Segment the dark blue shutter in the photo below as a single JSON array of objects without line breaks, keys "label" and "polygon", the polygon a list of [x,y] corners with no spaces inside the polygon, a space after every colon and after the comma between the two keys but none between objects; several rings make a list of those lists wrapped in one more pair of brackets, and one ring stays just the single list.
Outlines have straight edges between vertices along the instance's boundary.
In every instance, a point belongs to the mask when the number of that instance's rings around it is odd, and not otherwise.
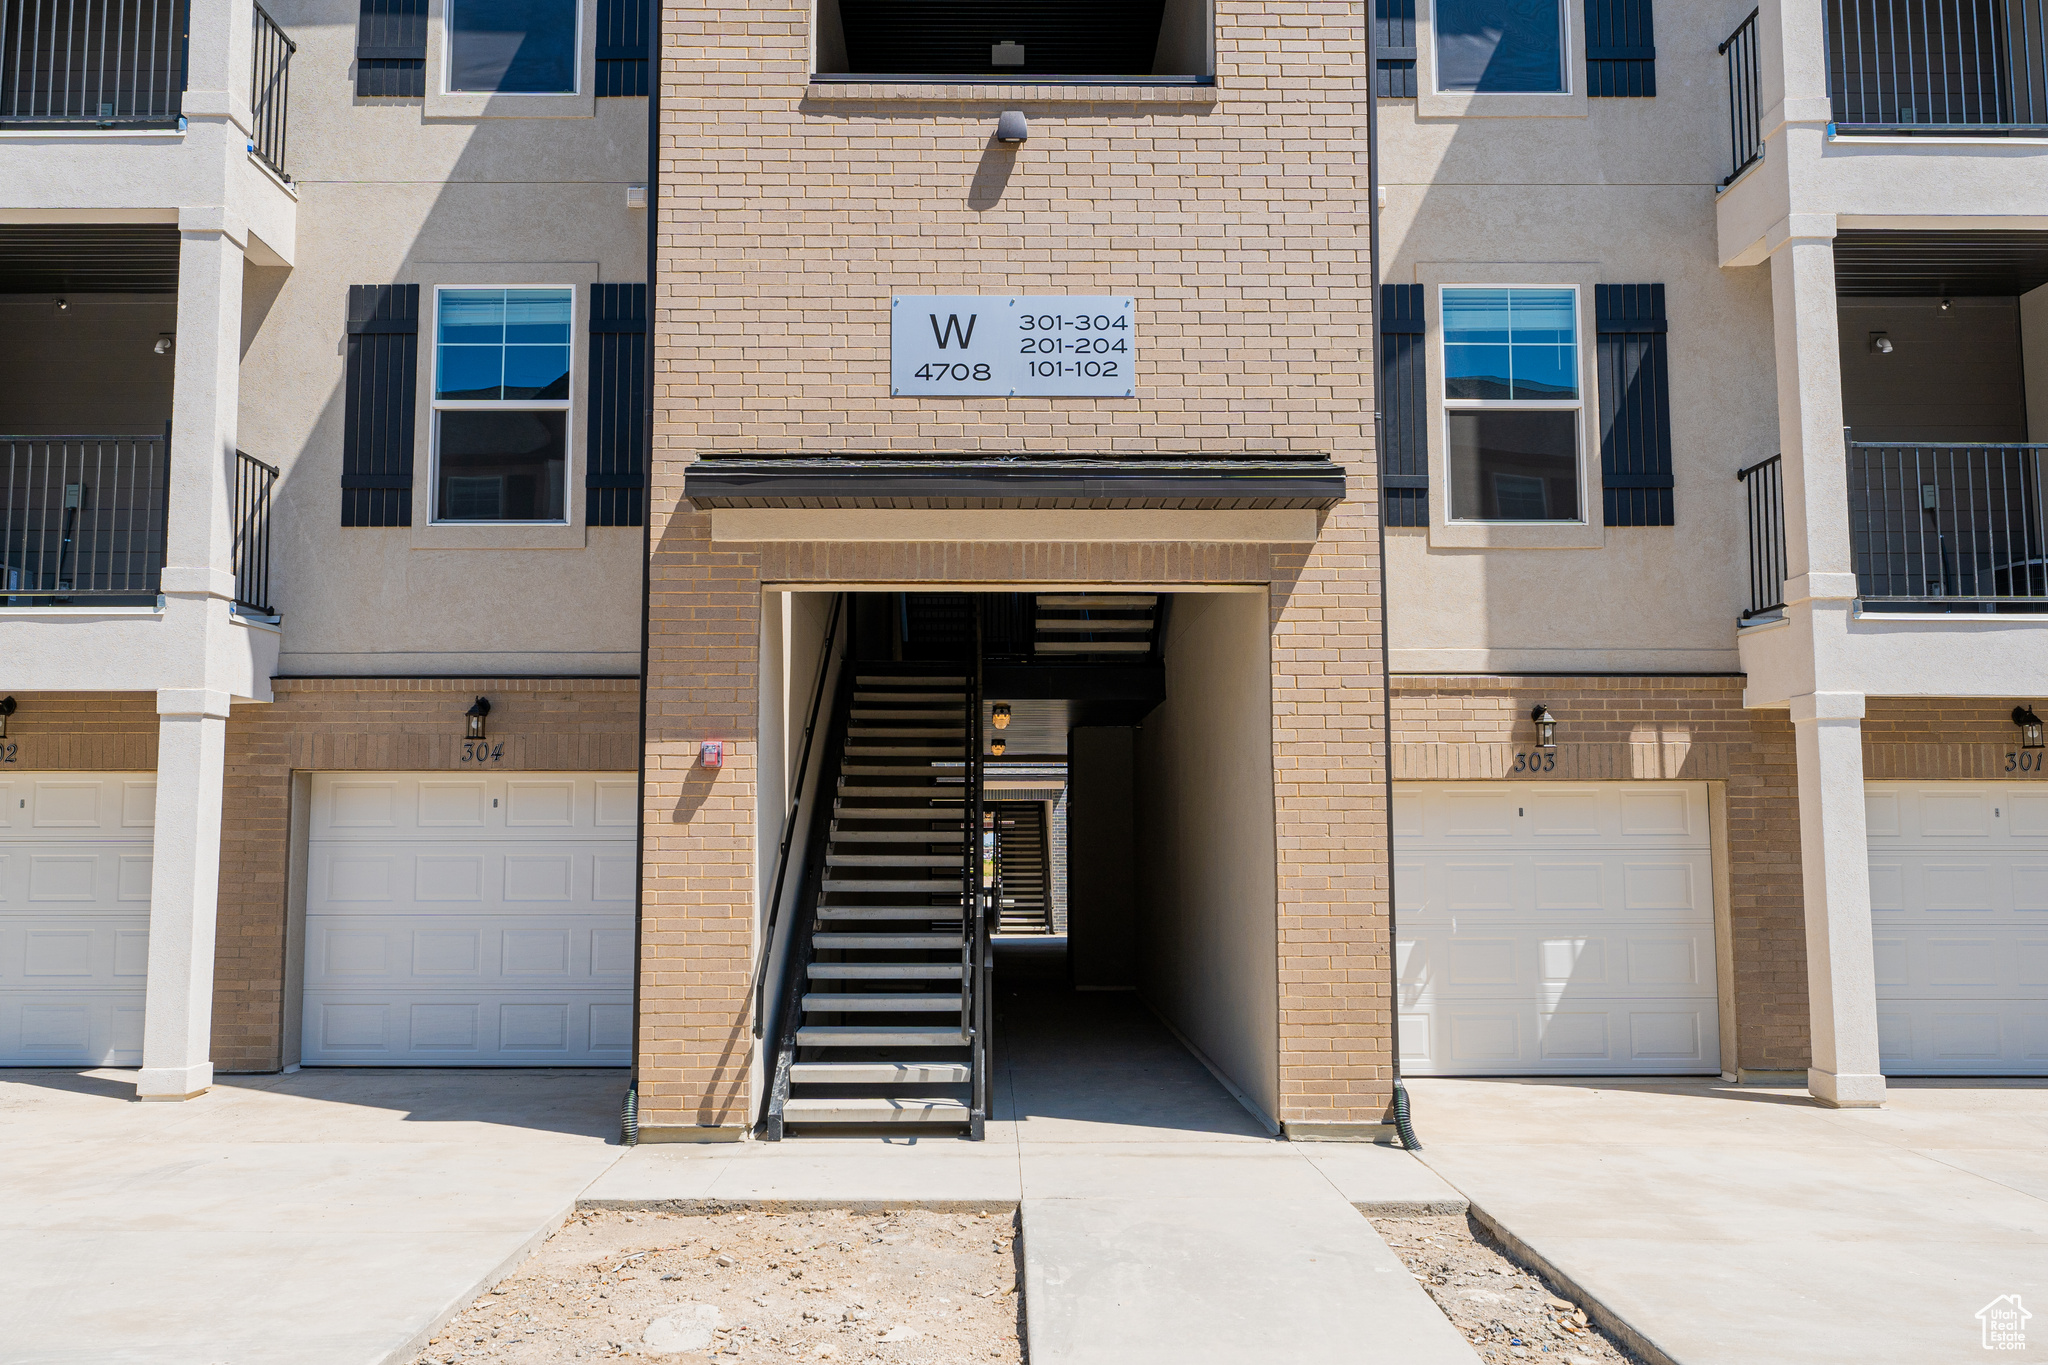
[{"label": "dark blue shutter", "polygon": [[648,0],[598,0],[596,50],[597,72],[596,97],[646,96],[649,92]]},{"label": "dark blue shutter", "polygon": [[1597,359],[1605,524],[1611,526],[1668,526],[1674,524],[1673,488],[1664,289],[1662,284],[1602,285],[1595,286]]},{"label": "dark blue shutter", "polygon": [[427,0],[360,0],[358,43],[356,53],[356,92],[359,97],[424,97],[425,88]]},{"label": "dark blue shutter", "polygon": [[1656,95],[1654,30],[1651,0],[1585,0],[1587,88],[1590,97],[1648,97]]},{"label": "dark blue shutter", "polygon": [[1415,0],[1374,0],[1374,95],[1386,98],[1413,98],[1417,96]]},{"label": "dark blue shutter", "polygon": [[1381,313],[1378,324],[1379,354],[1380,466],[1386,525],[1393,527],[1428,526],[1428,407],[1425,360],[1424,285],[1383,285],[1381,291]]},{"label": "dark blue shutter", "polygon": [[637,526],[643,524],[646,432],[647,286],[643,284],[599,284],[593,287],[590,320],[586,493],[589,526]]},{"label": "dark blue shutter", "polygon": [[406,526],[411,524],[417,362],[419,285],[356,285],[349,289],[346,347],[346,376],[341,485],[343,526]]}]

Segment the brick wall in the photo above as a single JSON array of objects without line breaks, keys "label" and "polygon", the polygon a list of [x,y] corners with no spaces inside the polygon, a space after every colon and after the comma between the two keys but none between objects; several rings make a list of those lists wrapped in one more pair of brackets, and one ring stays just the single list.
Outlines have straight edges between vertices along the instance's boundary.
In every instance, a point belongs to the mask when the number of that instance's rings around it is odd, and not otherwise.
[{"label": "brick wall", "polygon": [[633,680],[477,680],[276,680],[273,703],[235,706],[228,726],[213,1030],[213,1061],[222,1072],[273,1070],[286,1063],[282,1050],[288,878],[293,875],[288,850],[293,771],[427,771],[459,768],[463,714],[478,694],[490,697],[489,735],[504,748],[492,769],[535,771],[631,771],[638,762],[638,689]]},{"label": "brick wall", "polygon": [[[1386,896],[1375,495],[1371,472],[1364,33],[1354,10],[1299,2],[1218,4],[1216,90],[918,88],[808,86],[810,5],[754,0],[716,11],[670,4],[665,11],[654,327],[656,431],[642,1091],[642,1127],[737,1127],[746,1117],[759,593],[763,583],[977,585],[1234,583],[1271,585],[1282,949],[1282,1117],[1294,1122],[1379,1122],[1388,1093]],[[1318,543],[1283,554],[1263,546],[1188,544],[723,544],[681,499],[682,468],[703,451],[1044,451],[1100,455],[1326,452],[1350,469],[1353,499],[1326,516]],[[890,296],[925,293],[1129,294],[1138,299],[1135,398],[892,399],[888,382]],[[1007,107],[1029,115],[1031,140],[1015,150],[992,142],[995,116]],[[730,742],[722,770],[693,767],[700,739]]]},{"label": "brick wall", "polygon": [[1722,1064],[1754,1070],[1802,1070],[1808,1063],[1808,1032],[1795,750],[1787,713],[1743,709],[1740,678],[1402,676],[1393,680],[1393,770],[1396,780],[1530,779],[1513,769],[1513,756],[1534,746],[1533,706],[1545,703],[1558,721],[1557,767],[1541,780],[1706,780],[1726,783],[1731,893],[1727,910],[1733,933],[1737,1055]]},{"label": "brick wall", "polygon": [[7,740],[0,757],[10,768],[50,771],[151,771],[156,767],[158,723],[153,693],[63,693],[15,692],[18,710],[6,722]]}]

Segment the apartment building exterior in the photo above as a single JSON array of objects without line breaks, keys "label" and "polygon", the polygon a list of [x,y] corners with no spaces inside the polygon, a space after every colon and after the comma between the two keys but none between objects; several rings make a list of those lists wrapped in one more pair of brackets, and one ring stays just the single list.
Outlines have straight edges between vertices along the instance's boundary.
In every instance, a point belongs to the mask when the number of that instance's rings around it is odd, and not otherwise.
[{"label": "apartment building exterior", "polygon": [[2038,474],[2028,414],[2048,402],[2038,385],[2043,67],[2034,6],[1828,3],[1496,5],[1381,6],[1382,469],[1386,472],[1404,1067],[1419,1073],[1711,1072],[1804,1085],[1830,1105],[1881,1103],[1886,1075],[2039,1074],[2048,1063],[2048,1005],[2029,880],[2040,735],[2029,719],[2039,682]]},{"label": "apartment building exterior", "polygon": [[0,395],[7,592],[0,613],[0,1064],[136,1066],[144,1099],[188,1098],[222,1072],[302,1066],[612,1066],[628,1070],[639,1140],[725,1141],[907,1122],[978,1132],[994,1110],[996,939],[1060,929],[1072,988],[1135,992],[1271,1130],[1295,1138],[1384,1138],[1398,1072],[1444,1075],[1723,1075],[1867,1106],[1891,1075],[2030,1075],[2048,1069],[2048,978],[2035,881],[2044,522],[2029,410],[2046,410],[2048,71],[2038,0],[1676,6],[1637,0],[1376,0],[1373,10],[1192,0],[1007,10],[868,0],[655,9],[621,0],[395,0],[106,8],[120,60],[79,59],[91,20],[25,0],[0,36],[0,302],[18,383]]},{"label": "apartment building exterior", "polygon": [[0,1058],[11,1064],[137,1065],[143,1099],[179,1099],[204,1090],[213,1074],[300,1064],[619,1063],[630,1057],[640,609],[640,402],[644,350],[646,53],[640,11],[612,4],[557,7],[517,34],[493,6],[384,3],[29,4],[9,9],[0,128],[0,257],[14,373],[0,401],[7,520],[6,965],[0,971]]}]

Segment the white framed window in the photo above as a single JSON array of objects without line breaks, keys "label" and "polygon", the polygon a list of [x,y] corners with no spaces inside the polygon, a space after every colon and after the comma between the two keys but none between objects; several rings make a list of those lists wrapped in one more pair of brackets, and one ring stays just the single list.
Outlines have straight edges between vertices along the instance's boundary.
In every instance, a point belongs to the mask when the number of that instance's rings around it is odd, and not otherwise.
[{"label": "white framed window", "polygon": [[1581,522],[1584,407],[1579,358],[1578,287],[1570,285],[1444,286],[1439,289],[1444,406],[1443,423],[1450,495],[1449,520],[1493,522]]},{"label": "white framed window", "polygon": [[445,89],[451,93],[542,95],[577,95],[581,37],[579,0],[446,0]]},{"label": "white framed window", "polygon": [[1569,43],[1564,0],[1434,0],[1433,12],[1435,89],[1439,92],[1497,94],[1568,94]]},{"label": "white framed window", "polygon": [[439,523],[566,523],[576,295],[572,286],[438,286],[435,292],[434,320],[432,521]]}]

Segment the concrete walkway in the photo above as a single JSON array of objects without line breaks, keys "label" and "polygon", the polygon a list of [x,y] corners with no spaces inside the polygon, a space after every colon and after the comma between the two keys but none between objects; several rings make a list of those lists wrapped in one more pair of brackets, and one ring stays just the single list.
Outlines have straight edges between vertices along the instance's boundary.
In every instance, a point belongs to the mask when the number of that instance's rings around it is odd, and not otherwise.
[{"label": "concrete walkway", "polygon": [[1913,1365],[1984,1358],[1977,1312],[2002,1295],[2018,1294],[2035,1316],[2026,1360],[2048,1355],[2048,1082],[1893,1082],[1884,1110],[1830,1110],[1813,1105],[1803,1093],[1684,1082],[1564,1082],[1418,1079],[1409,1082],[1424,1159],[1494,1222],[1629,1324],[1658,1356],[1688,1365],[1805,1365],[1824,1360]]},{"label": "concrete walkway", "polygon": [[622,1072],[308,1071],[287,1076],[227,1077],[209,1095],[181,1104],[134,1104],[132,1071],[0,1073],[0,1365],[266,1365],[377,1365],[410,1357],[435,1325],[516,1264],[564,1218],[580,1192],[614,1160]]},{"label": "concrete walkway", "polygon": [[1458,1195],[1406,1153],[1385,1147],[1277,1142],[1132,996],[1011,989],[1002,994],[996,1113],[981,1144],[939,1136],[794,1138],[778,1144],[636,1148],[591,1188],[584,1202],[608,1207],[877,1207],[948,1204],[961,1208],[1022,1207],[1027,1342],[1031,1365],[1197,1365],[1297,1361],[1472,1365],[1476,1356],[1359,1213],[1359,1207],[1418,1210],[1462,1208]]}]

